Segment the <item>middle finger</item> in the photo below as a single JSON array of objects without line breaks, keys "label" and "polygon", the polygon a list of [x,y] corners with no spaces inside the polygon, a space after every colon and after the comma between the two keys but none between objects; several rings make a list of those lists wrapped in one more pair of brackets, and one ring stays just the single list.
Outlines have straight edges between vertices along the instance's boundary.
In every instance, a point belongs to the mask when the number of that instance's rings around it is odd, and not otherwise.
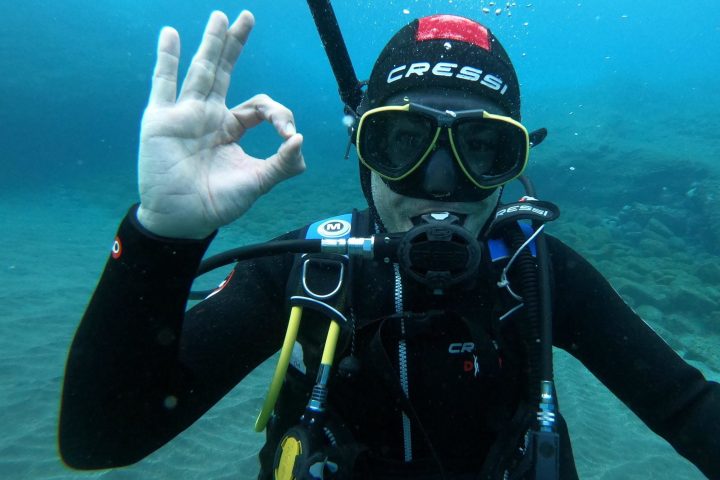
[{"label": "middle finger", "polygon": [[191,63],[180,93],[179,101],[187,99],[204,99],[211,93],[225,41],[228,24],[228,20],[224,13],[216,11],[212,13],[206,27],[200,46]]},{"label": "middle finger", "polygon": [[224,102],[229,87],[231,74],[236,62],[240,55],[248,39],[248,37],[254,25],[254,16],[248,11],[243,11],[233,23],[227,31],[224,47],[220,58],[212,91],[212,95],[217,97],[218,100]]}]

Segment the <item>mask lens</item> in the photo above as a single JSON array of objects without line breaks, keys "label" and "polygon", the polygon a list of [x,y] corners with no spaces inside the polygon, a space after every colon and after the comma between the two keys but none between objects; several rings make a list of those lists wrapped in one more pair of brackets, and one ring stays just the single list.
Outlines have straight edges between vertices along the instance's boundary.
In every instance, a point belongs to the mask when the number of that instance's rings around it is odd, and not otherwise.
[{"label": "mask lens", "polygon": [[454,126],[453,139],[455,147],[466,172],[472,177],[474,181],[483,186],[497,186],[517,176],[524,168],[527,156],[527,136],[522,129],[513,124],[491,119],[478,118],[462,120]]},{"label": "mask lens", "polygon": [[360,126],[358,141],[358,151],[361,158],[367,166],[392,180],[397,179],[405,175],[417,165],[430,147],[436,131],[434,121],[430,118],[412,112],[393,110],[386,110],[371,113],[366,116]]}]

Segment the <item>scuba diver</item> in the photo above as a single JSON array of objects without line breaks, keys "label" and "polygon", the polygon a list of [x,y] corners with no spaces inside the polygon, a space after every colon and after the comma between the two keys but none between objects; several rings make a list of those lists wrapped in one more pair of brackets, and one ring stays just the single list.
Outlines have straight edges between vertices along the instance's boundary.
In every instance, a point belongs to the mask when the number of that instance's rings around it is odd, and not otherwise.
[{"label": "scuba diver", "polygon": [[[346,75],[340,86],[360,164],[360,182],[369,208],[315,222],[256,248],[240,249],[208,264],[201,259],[218,229],[240,218],[262,194],[306,168],[292,111],[263,94],[230,109],[224,105],[232,71],[254,24],[253,15],[243,11],[232,25],[223,13],[214,12],[178,93],[179,34],[168,26],[161,31],[149,102],[142,121],[139,155],[140,200],[121,222],[108,262],[76,333],[67,361],[59,429],[60,452],[67,465],[83,470],[125,466],[145,458],[195,422],[255,368],[280,349],[280,360],[256,428],[267,433],[260,455],[260,479],[577,479],[568,430],[558,409],[552,374],[552,346],[564,349],[580,361],[653,430],[710,478],[720,478],[720,387],[682,360],[620,297],[594,267],[559,240],[543,233],[544,225],[558,216],[558,208],[529,194],[518,203],[500,203],[503,186],[522,175],[531,148],[544,138],[544,130],[529,132],[521,122],[519,81],[507,53],[489,29],[472,20],[448,14],[415,19],[396,33],[381,52],[365,87]],[[263,121],[271,124],[283,140],[276,153],[265,160],[251,157],[236,141]],[[227,262],[237,262],[223,283],[186,312],[193,280],[198,274]],[[316,11],[330,55],[346,56],[327,1],[323,11]],[[348,73],[349,62],[330,58],[337,77]]]}]

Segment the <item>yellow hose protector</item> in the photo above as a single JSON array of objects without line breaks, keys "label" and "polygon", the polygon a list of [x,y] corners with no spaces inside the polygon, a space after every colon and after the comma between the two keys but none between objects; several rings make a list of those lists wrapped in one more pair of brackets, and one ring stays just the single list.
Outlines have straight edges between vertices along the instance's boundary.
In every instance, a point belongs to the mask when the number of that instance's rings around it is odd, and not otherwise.
[{"label": "yellow hose protector", "polygon": [[322,356],[321,363],[328,366],[331,366],[333,362],[337,343],[340,331],[340,325],[336,321],[332,320],[329,327],[327,337]]},{"label": "yellow hose protector", "polygon": [[298,331],[303,310],[301,306],[293,306],[291,310],[288,326],[279,359],[264,404],[255,424],[255,432],[262,432],[265,428],[269,420],[280,392],[287,370]]}]

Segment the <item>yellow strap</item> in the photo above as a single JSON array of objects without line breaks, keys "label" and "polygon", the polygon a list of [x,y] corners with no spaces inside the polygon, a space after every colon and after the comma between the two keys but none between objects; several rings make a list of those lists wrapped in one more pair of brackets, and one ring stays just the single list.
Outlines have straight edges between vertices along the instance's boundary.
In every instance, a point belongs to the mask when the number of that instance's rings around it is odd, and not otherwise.
[{"label": "yellow strap", "polygon": [[293,306],[291,310],[288,326],[276,369],[267,394],[264,404],[255,424],[255,431],[260,432],[264,430],[271,415],[280,392],[287,370],[298,331],[302,314],[302,306]]}]

